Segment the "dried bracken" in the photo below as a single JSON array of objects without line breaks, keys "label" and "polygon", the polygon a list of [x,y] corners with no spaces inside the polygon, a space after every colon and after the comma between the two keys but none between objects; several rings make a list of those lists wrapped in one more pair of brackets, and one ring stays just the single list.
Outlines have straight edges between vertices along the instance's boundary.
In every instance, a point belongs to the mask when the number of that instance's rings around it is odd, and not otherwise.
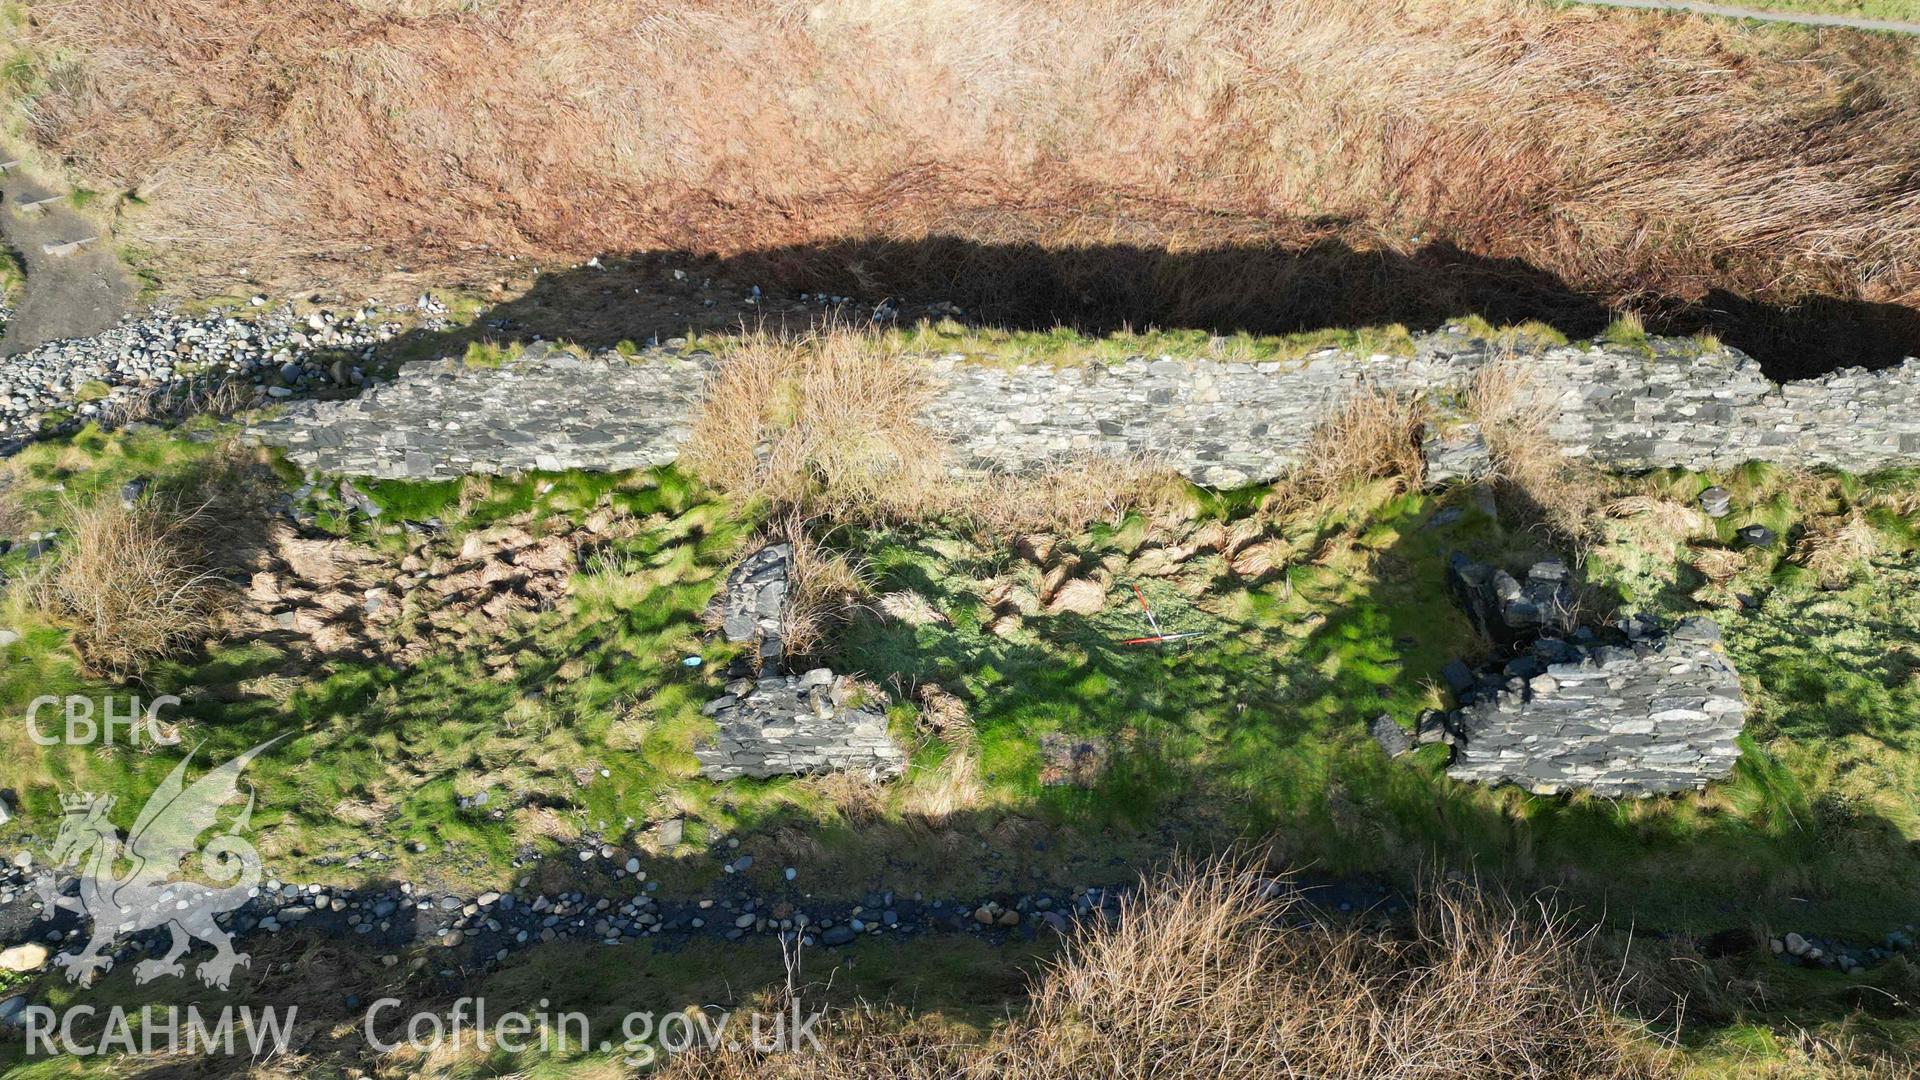
[{"label": "dried bracken", "polygon": [[1635,495],[1613,500],[1605,505],[1604,510],[1608,517],[1627,523],[1635,538],[1648,545],[1668,547],[1689,540],[1711,536],[1714,532],[1712,521],[1705,513],[1696,508],[1674,500],[1645,495]]},{"label": "dried bracken", "polygon": [[943,739],[964,741],[972,738],[973,726],[965,702],[936,683],[923,683],[917,688],[916,696],[920,704],[920,723],[930,732]]},{"label": "dried bracken", "polygon": [[1688,557],[1689,564],[1712,584],[1718,586],[1725,585],[1741,574],[1754,567],[1755,559],[1740,552],[1724,548],[1705,548],[1692,551]]},{"label": "dried bracken", "polygon": [[[537,536],[530,516],[468,533],[454,549],[422,538],[411,552],[398,559],[345,539],[302,537],[281,523],[268,530],[266,543],[249,567],[250,582],[229,631],[297,645],[306,658],[375,657],[407,663],[458,642],[504,645],[513,626],[563,606],[573,587],[573,575],[581,566],[580,550],[604,538],[608,531],[545,526]],[[490,654],[487,665],[495,677],[504,680],[515,675],[508,651]],[[589,573],[597,568],[589,556]]]},{"label": "dried bracken", "polygon": [[1820,519],[1812,523],[1795,549],[1794,561],[1812,571],[1825,584],[1840,584],[1854,576],[1882,549],[1882,542],[1863,514],[1856,510],[1840,516]]},{"label": "dried bracken", "polygon": [[926,598],[910,590],[898,590],[881,595],[875,604],[883,615],[898,622],[911,626],[938,625],[950,622],[946,615],[933,606]]},{"label": "dried bracken", "polygon": [[1141,458],[1110,457],[1087,454],[1056,462],[1044,470],[1014,475],[955,479],[949,487],[949,511],[959,520],[992,535],[1006,536],[1043,530],[1072,536],[1097,523],[1115,523],[1131,512],[1141,512],[1160,525],[1171,525],[1190,519],[1193,508],[1187,482],[1163,466]]},{"label": "dried bracken", "polygon": [[1086,616],[1096,614],[1105,607],[1108,595],[1107,587],[1098,580],[1086,578],[1079,578],[1065,581],[1054,591],[1046,606],[1046,612],[1050,615],[1069,613]]},{"label": "dried bracken", "polygon": [[805,658],[821,648],[830,632],[853,615],[858,604],[871,590],[861,567],[842,554],[821,544],[813,523],[797,514],[789,514],[768,531],[768,541],[791,544],[787,606],[783,617],[785,629],[784,646],[790,656]]},{"label": "dried bracken", "polygon": [[1235,553],[1228,564],[1234,574],[1249,578],[1256,578],[1283,567],[1293,553],[1290,545],[1280,540],[1266,540],[1249,545]]}]

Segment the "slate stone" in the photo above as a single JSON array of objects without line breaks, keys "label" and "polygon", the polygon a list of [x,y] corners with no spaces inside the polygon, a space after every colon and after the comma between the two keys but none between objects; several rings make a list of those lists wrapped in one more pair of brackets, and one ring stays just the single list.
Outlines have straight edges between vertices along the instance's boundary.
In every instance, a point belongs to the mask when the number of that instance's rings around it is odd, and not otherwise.
[{"label": "slate stone", "polygon": [[1408,734],[1390,715],[1382,714],[1374,719],[1369,726],[1369,733],[1390,759],[1410,751],[1413,746],[1413,740]]}]

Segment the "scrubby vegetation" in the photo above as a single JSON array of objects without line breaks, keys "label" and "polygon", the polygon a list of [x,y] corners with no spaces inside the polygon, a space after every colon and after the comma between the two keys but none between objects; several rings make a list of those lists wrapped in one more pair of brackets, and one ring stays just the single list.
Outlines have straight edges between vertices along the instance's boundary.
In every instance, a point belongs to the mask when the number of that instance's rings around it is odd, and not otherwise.
[{"label": "scrubby vegetation", "polygon": [[72,506],[64,516],[70,544],[43,586],[47,608],[76,622],[75,648],[95,673],[125,680],[141,672],[147,663],[182,645],[197,645],[210,630],[218,595],[184,534],[196,524],[197,512],[141,499],[129,505],[104,499],[89,506]]},{"label": "scrubby vegetation", "polygon": [[[721,491],[804,519],[821,516],[846,524],[945,520],[1006,533],[1054,528],[1073,532],[1136,507],[1169,506],[1187,500],[1183,484],[1152,464],[1086,456],[1040,474],[967,478],[953,475],[948,445],[919,416],[932,393],[923,369],[907,361],[906,342],[897,334],[868,335],[843,327],[830,327],[795,337],[758,332],[726,344],[720,369],[698,405],[681,467]],[[1381,397],[1375,409],[1401,410],[1390,397]],[[1347,427],[1373,431],[1357,421]]]},{"label": "scrubby vegetation", "polygon": [[[1562,453],[1522,355],[1583,337],[1675,364],[1727,341],[1795,373],[1920,350],[1920,55],[1911,41],[1534,2],[964,0],[936,14],[900,2],[323,0],[0,0],[0,132],[66,188],[151,284],[179,293],[403,293],[466,277],[326,394],[415,358],[501,368],[535,335],[650,363],[716,363],[675,465],[630,473],[535,472],[411,484],[301,475],[223,422],[250,400],[244,380],[133,406],[1,460],[0,719],[48,695],[180,697],[164,719],[179,745],[47,745],[23,722],[0,726],[1,843],[39,841],[69,791],[109,793],[121,829],[185,754],[215,760],[285,735],[249,768],[251,827],[272,874],[335,888],[631,892],[642,880],[693,897],[717,883],[851,909],[876,889],[954,900],[959,931],[861,938],[798,958],[762,932],[632,940],[616,963],[584,940],[537,943],[456,971],[431,941],[383,959],[294,926],[261,941],[254,969],[208,1003],[295,999],[311,1011],[298,1058],[256,1063],[256,1075],[613,1076],[630,1070],[614,1050],[367,1055],[354,1010],[387,992],[429,1009],[470,993],[617,1015],[645,1004],[830,1005],[822,1053],[785,1059],[727,1047],[664,1062],[664,1077],[1495,1076],[1912,1076],[1920,975],[1898,938],[1920,885],[1920,471],[1864,476],[1774,468],[1606,474]],[[1448,706],[1447,663],[1492,655],[1444,584],[1455,554],[1510,570],[1569,555],[1581,620],[1712,615],[1750,706],[1735,773],[1699,792],[1630,801],[1456,783],[1434,744],[1390,759],[1369,729]],[[1151,462],[1074,456],[1037,475],[966,474],[923,420],[930,354],[968,363],[1094,365],[1165,355],[1292,364],[1345,352],[1412,356],[1417,332],[1439,326],[1508,351],[1462,392],[1408,397],[1363,384],[1327,414],[1293,473],[1244,490],[1202,490]],[[879,711],[908,756],[904,776],[708,781],[693,751],[717,732],[704,708],[759,662],[716,632],[715,591],[743,554],[766,541],[792,544],[787,655]],[[1119,919],[1088,911],[1063,935],[1033,916],[993,945],[963,917],[979,898],[1129,887]],[[1433,425],[1478,425],[1493,467],[1483,482],[1430,486],[1419,439]],[[1858,972],[1789,963],[1768,948],[1788,931],[1889,948]],[[174,1061],[23,1062],[0,1040],[0,1061],[26,1075],[121,1075],[199,1067]],[[1268,884],[1287,873],[1409,903],[1322,911]],[[0,980],[62,1005],[84,993],[46,972]],[[122,964],[85,1001],[154,1001]],[[18,263],[0,248],[0,301],[19,291]],[[107,386],[73,385],[71,421]]]},{"label": "scrubby vegetation", "polygon": [[1265,897],[1262,877],[1227,864],[1181,868],[1151,881],[1114,922],[1092,928],[1035,978],[1029,1007],[987,1038],[964,1039],[893,1010],[868,1008],[834,1016],[825,1053],[771,1060],[749,1052],[688,1054],[664,1072],[678,1080],[732,1080],[737,1077],[1002,1076],[1029,1079],[1091,1076],[1224,1077],[1316,1076],[1653,1077],[1672,1074],[1660,1045],[1615,1016],[1624,983],[1619,968],[1608,974],[1592,943],[1553,917],[1466,888],[1441,888],[1411,926],[1395,933],[1305,920],[1293,899]]}]

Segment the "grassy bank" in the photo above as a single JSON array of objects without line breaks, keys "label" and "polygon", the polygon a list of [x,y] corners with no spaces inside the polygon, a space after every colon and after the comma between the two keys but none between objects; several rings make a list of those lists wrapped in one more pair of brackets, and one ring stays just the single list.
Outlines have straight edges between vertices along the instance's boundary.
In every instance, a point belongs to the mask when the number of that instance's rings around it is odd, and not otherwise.
[{"label": "grassy bank", "polygon": [[[1414,767],[1386,762],[1364,732],[1382,711],[1409,725],[1422,709],[1444,705],[1439,668],[1482,649],[1441,585],[1451,551],[1521,567],[1554,546],[1470,498],[1401,493],[1389,478],[1275,513],[1273,491],[1193,498],[1182,511],[1124,510],[1084,531],[1016,541],[993,529],[879,525],[826,533],[824,550],[862,594],[821,655],[889,691],[916,755],[908,782],[885,791],[803,780],[714,785],[695,777],[691,750],[730,649],[702,638],[705,602],[760,520],[671,473],[370,487],[389,515],[377,526],[351,515],[331,492],[313,497],[320,521],[369,552],[422,550],[393,517],[446,522],[430,546],[447,551],[500,528],[565,529],[597,513],[633,522],[583,549],[564,602],[547,613],[422,629],[424,645],[314,655],[290,635],[250,634],[143,671],[144,692],[183,695],[178,721],[205,755],[231,754],[290,728],[299,734],[258,764],[267,850],[292,873],[322,877],[369,848],[391,857],[378,871],[495,886],[513,876],[515,859],[560,859],[583,838],[618,837],[668,815],[687,818],[692,841],[758,829],[773,868],[800,853],[858,889],[885,863],[905,859],[941,887],[993,869],[1068,883],[1112,855],[1133,861],[1153,851],[1156,823],[1176,822],[1191,836],[1279,835],[1292,858],[1332,871],[1407,876],[1436,863],[1556,886],[1609,919],[1704,931],[1744,922],[1878,939],[1920,884],[1905,848],[1915,835],[1912,641],[1920,637],[1920,611],[1906,601],[1913,527],[1909,481],[1785,480],[1767,471],[1718,478],[1740,494],[1738,521],[1821,531],[1857,511],[1875,521],[1872,545],[1825,582],[1797,554],[1745,555],[1736,577],[1717,568],[1734,546],[1716,533],[1656,541],[1639,517],[1616,518],[1588,561],[1597,585],[1629,606],[1672,615],[1706,608],[1721,621],[1756,708],[1737,776],[1701,795],[1635,802],[1538,797],[1450,782],[1425,750]],[[87,436],[16,458],[15,504],[56,521],[66,499],[110,497],[124,477],[193,468],[209,451],[153,435]],[[179,753],[34,746],[12,726],[4,777],[33,821],[52,815],[55,792],[76,786],[125,794],[128,814]],[[113,691],[72,660],[70,630],[33,612],[16,586],[11,609],[26,638],[10,647],[3,687],[10,716],[40,693]],[[1048,744],[1058,736],[1101,743],[1109,765],[1084,784],[1049,778]],[[1073,855],[1044,857],[998,838],[984,855],[940,856],[947,830],[993,838],[1034,830]],[[1138,586],[1165,628],[1202,636],[1157,650],[1117,644],[1144,631],[1132,587]],[[952,728],[929,724],[928,683],[941,687]],[[1660,477],[1665,493],[1716,478]],[[1731,598],[1751,589],[1766,598],[1750,608]],[[460,805],[486,791],[491,811]]]},{"label": "grassy bank", "polygon": [[[176,281],[293,280],[346,258],[362,279],[495,264],[503,252],[574,261],[602,252],[669,251],[744,257],[740,271],[847,292],[950,291],[1031,320],[1080,316],[1173,326],[1296,328],[1418,321],[1453,309],[1510,319],[1545,316],[1543,297],[1589,320],[1614,306],[1752,302],[1760,322],[1805,299],[1915,305],[1920,281],[1904,258],[1920,226],[1908,195],[1915,127],[1913,44],[1864,35],[1756,33],[1731,23],[1501,0],[1463,3],[1076,4],[979,0],[931,27],[903,5],[719,0],[659,12],[610,3],[583,14],[577,4],[175,3],[142,12],[69,0],[36,0],[9,69],[12,120],[122,213],[116,232],[159,258]],[[256,53],[196,45],[244,38],[274,42]]]}]

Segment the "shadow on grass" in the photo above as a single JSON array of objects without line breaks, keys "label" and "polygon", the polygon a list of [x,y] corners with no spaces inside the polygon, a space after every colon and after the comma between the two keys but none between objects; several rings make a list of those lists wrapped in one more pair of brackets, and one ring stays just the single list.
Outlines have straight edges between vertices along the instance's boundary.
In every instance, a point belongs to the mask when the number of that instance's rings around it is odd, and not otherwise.
[{"label": "shadow on grass", "polygon": [[[445,334],[410,335],[396,352],[407,357],[455,354],[473,339],[535,335],[599,348],[684,334],[690,329],[725,332],[744,320],[802,328],[822,313],[818,305],[792,303],[792,293],[851,295],[865,302],[853,315],[863,321],[874,302],[891,297],[908,320],[943,302],[966,308],[966,321],[985,328],[1042,331],[1063,326],[1098,335],[1128,328],[1273,335],[1401,324],[1419,332],[1471,314],[1498,326],[1543,321],[1571,338],[1590,338],[1604,329],[1615,313],[1611,304],[1523,261],[1475,255],[1445,243],[1431,243],[1407,254],[1355,249],[1342,243],[1172,251],[1119,244],[1058,249],[937,237],[915,242],[869,240],[757,251],[721,260],[670,252],[602,256],[601,266],[541,273],[524,295],[486,310],[474,327]],[[1712,290],[1699,298],[1649,297],[1634,306],[1655,334],[1711,333],[1754,356],[1774,379],[1807,377],[1845,366],[1885,367],[1920,353],[1920,312],[1897,305],[1817,297],[1786,307]],[[706,307],[705,277],[731,283],[729,302]],[[776,290],[753,308],[736,303],[752,285]]]},{"label": "shadow on grass", "polygon": [[[874,560],[883,589],[912,588],[951,616],[951,627],[855,626],[841,660],[903,690],[932,681],[967,698],[991,786],[1050,814],[1126,831],[1273,837],[1294,862],[1336,872],[1378,873],[1405,883],[1438,866],[1478,873],[1520,889],[1552,885],[1591,916],[1615,923],[1705,931],[1731,926],[1830,927],[1869,942],[1914,916],[1920,852],[1896,823],[1812,787],[1826,781],[1792,774],[1752,743],[1736,774],[1707,793],[1645,800],[1534,796],[1510,787],[1491,790],[1447,779],[1437,746],[1390,763],[1367,735],[1367,723],[1384,712],[1409,728],[1424,706],[1450,704],[1431,688],[1446,661],[1485,650],[1446,596],[1443,567],[1454,549],[1520,571],[1544,549],[1487,521],[1435,526],[1435,501],[1421,496],[1389,504],[1364,529],[1373,550],[1365,565],[1312,567],[1226,584],[1206,616],[1182,623],[1180,594],[1158,581],[1141,582],[1170,629],[1206,628],[1208,636],[1159,651],[1116,644],[1146,627],[1119,582],[1106,612],[1092,618],[1061,614],[1008,641],[983,633],[977,582],[1000,572],[995,565],[943,579],[910,543]],[[1887,715],[1886,702],[1829,680],[1770,687],[1789,700],[1807,690],[1806,738],[1836,741]],[[1055,731],[1112,745],[1115,766],[1091,792],[1044,785],[1039,735]]]}]

